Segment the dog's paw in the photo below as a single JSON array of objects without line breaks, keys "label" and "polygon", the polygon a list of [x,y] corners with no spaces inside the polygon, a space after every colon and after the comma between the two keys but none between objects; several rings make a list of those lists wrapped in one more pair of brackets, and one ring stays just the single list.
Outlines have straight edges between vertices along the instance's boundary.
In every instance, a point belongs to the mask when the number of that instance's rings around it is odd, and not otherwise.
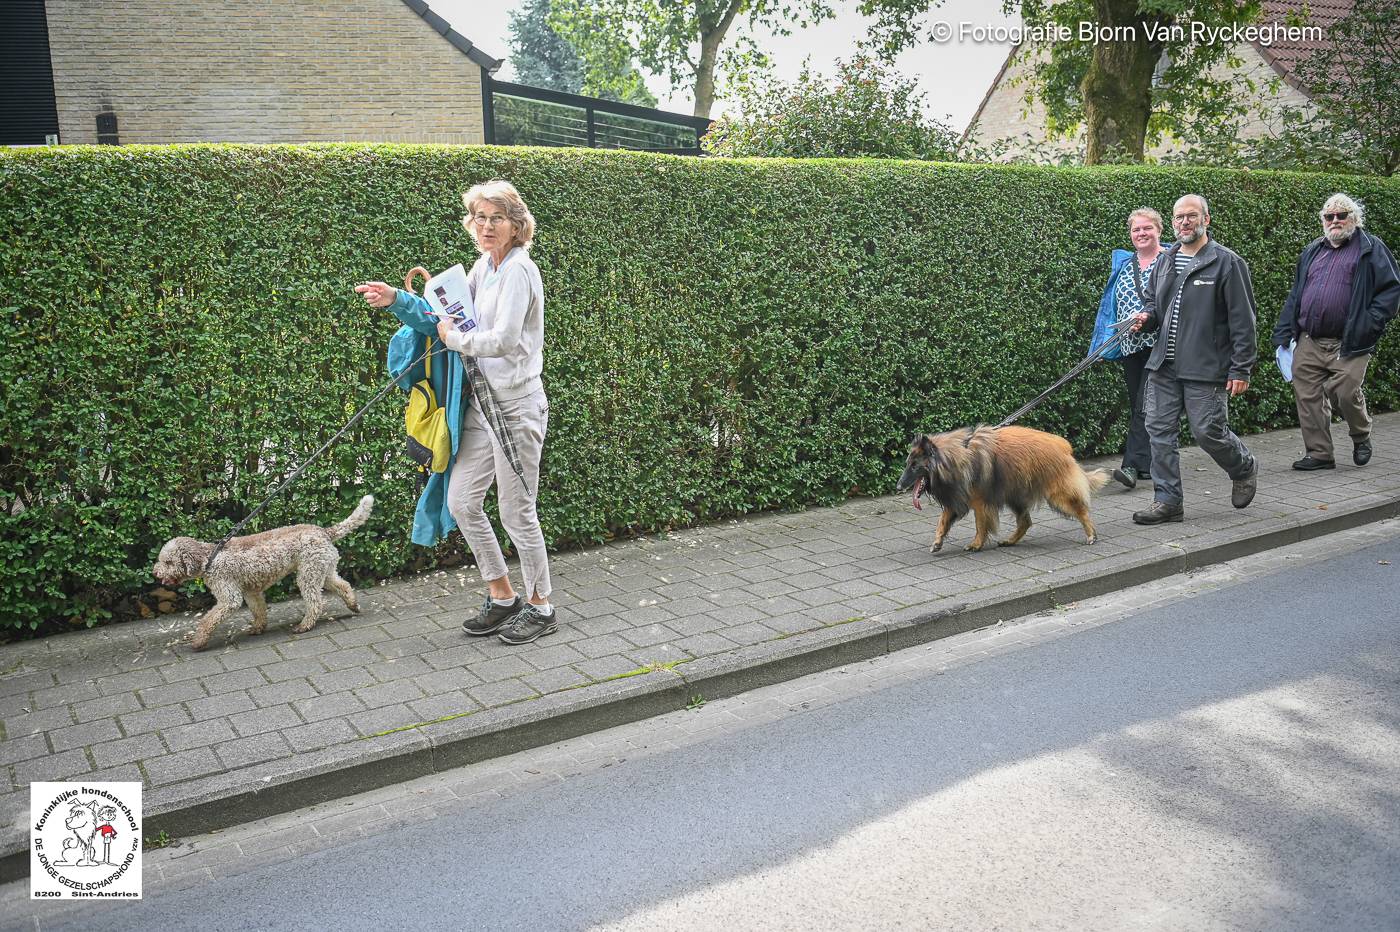
[{"label": "dog's paw", "polygon": [[352,599],[347,601],[347,606],[352,613],[357,615],[361,613],[361,609],[357,599]]},{"label": "dog's paw", "polygon": [[1016,546],[1019,542],[1008,539],[1006,540],[1001,540],[996,542],[997,547],[1009,547]]},{"label": "dog's paw", "polygon": [[930,554],[935,553],[941,550],[943,545],[941,541],[936,541],[932,543],[928,551]]},{"label": "dog's paw", "polygon": [[292,627],[291,630],[295,633],[306,633],[310,631],[315,627],[316,621],[314,620],[307,621],[303,621]]},{"label": "dog's paw", "polygon": [[969,543],[965,548],[966,551],[973,552],[979,552],[983,550],[985,545],[979,545],[975,543]]},{"label": "dog's paw", "polygon": [[1097,540],[1097,536],[1087,536],[1085,543],[1089,545],[1095,544]]},{"label": "dog's paw", "polygon": [[192,638],[189,642],[189,649],[192,651],[202,651],[207,647],[208,639],[204,639]]}]

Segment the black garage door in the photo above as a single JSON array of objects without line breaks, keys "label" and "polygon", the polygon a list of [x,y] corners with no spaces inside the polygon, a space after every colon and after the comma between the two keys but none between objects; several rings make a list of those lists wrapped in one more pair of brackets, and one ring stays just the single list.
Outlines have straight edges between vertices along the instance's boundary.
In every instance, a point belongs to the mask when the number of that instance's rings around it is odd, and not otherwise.
[{"label": "black garage door", "polygon": [[0,144],[11,145],[45,144],[46,137],[58,134],[58,121],[52,72],[44,0],[0,0]]}]

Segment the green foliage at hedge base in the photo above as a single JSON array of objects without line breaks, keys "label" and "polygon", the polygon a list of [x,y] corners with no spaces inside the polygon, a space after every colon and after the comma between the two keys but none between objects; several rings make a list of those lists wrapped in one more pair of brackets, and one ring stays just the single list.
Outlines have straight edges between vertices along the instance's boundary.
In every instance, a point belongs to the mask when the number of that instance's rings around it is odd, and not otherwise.
[{"label": "green foliage at hedge base", "polygon": [[[890,490],[910,432],[998,420],[1083,357],[1112,247],[1126,245],[1125,216],[1141,204],[1167,212],[1177,195],[1196,190],[1211,199],[1216,237],[1249,259],[1257,288],[1264,345],[1302,247],[1319,232],[1315,213],[1327,194],[1344,189],[1368,204],[1368,229],[1400,244],[1400,182],[1367,178],[1151,168],[1072,169],[839,160],[704,160],[582,150],[343,145],[295,147],[195,146],[11,150],[0,156],[0,278],[5,284],[0,370],[0,631],[53,630],[135,615],[160,543],[176,534],[218,538],[346,421],[385,381],[384,350],[397,322],[360,304],[351,287],[364,279],[398,280],[409,266],[471,262],[475,251],[459,222],[461,192],[478,180],[504,176],[521,188],[540,224],[533,254],[545,277],[551,423],[539,505],[551,547]],[[369,525],[341,543],[344,570],[359,583],[458,558],[460,536],[429,553],[407,542],[416,489],[402,446],[402,403],[391,396],[269,507],[256,527],[341,520],[365,491],[379,498]],[[1081,457],[1116,451],[1127,426],[1120,374],[1106,363],[1068,386],[1024,421],[1069,436]],[[1232,405],[1232,421],[1244,431],[1294,424],[1292,396],[1271,365],[1261,364],[1249,395]],[[1368,379],[1369,397],[1382,408],[1397,404],[1397,355],[1387,339]]]}]

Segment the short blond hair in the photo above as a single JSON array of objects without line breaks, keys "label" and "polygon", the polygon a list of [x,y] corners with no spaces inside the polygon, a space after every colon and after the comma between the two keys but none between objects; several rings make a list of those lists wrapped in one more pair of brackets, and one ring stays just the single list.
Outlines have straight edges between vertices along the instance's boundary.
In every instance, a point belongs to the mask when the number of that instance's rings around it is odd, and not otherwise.
[{"label": "short blond hair", "polygon": [[467,212],[461,221],[480,249],[475,227],[471,219],[480,203],[485,202],[501,209],[514,228],[513,246],[519,246],[528,249],[532,244],[536,226],[534,218],[518,191],[510,182],[498,178],[472,186],[463,196],[463,202]]},{"label": "short blond hair", "polygon": [[1155,209],[1148,207],[1141,207],[1134,210],[1128,215],[1127,222],[1130,230],[1135,219],[1140,217],[1145,218],[1154,223],[1160,234],[1164,229],[1164,222],[1160,213]]}]

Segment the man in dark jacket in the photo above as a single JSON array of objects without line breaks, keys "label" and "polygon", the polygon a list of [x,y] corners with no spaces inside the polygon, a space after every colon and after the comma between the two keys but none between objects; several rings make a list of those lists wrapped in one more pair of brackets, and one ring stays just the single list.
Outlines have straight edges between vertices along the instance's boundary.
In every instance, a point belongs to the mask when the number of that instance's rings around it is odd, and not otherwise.
[{"label": "man in dark jacket", "polygon": [[1363,383],[1369,360],[1388,322],[1395,316],[1400,299],[1400,279],[1394,259],[1382,240],[1364,231],[1364,208],[1344,193],[1330,196],[1320,212],[1324,235],[1306,246],[1299,260],[1294,283],[1272,336],[1275,347],[1287,347],[1296,340],[1292,366],[1293,384],[1305,454],[1292,468],[1305,471],[1336,468],[1330,426],[1332,411],[1339,411],[1346,421],[1353,444],[1353,463],[1364,467],[1372,456],[1371,420],[1366,407]]},{"label": "man in dark jacket", "polygon": [[1177,240],[1154,266],[1144,306],[1134,329],[1160,330],[1158,340],[1145,366],[1149,373],[1144,395],[1145,420],[1152,451],[1151,473],[1156,492],[1151,507],[1133,514],[1135,523],[1147,525],[1182,521],[1184,512],[1178,446],[1180,419],[1185,412],[1195,440],[1233,480],[1231,502],[1238,509],[1251,503],[1257,487],[1257,462],[1228,424],[1228,398],[1246,392],[1257,357],[1254,300],[1250,272],[1243,258],[1208,237],[1210,214],[1204,198],[1193,193],[1176,201],[1172,220]]}]

